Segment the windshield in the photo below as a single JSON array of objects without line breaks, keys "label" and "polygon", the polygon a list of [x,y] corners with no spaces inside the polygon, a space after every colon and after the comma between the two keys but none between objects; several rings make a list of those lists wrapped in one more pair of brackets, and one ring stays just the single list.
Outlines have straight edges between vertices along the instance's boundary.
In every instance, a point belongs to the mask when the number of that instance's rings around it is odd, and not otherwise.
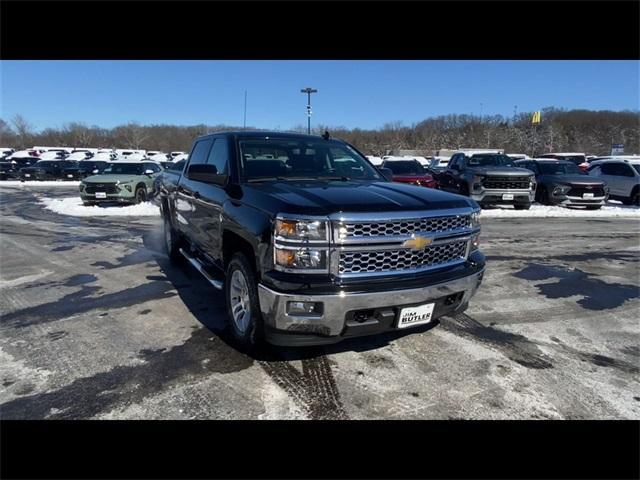
[{"label": "windshield", "polygon": [[584,174],[576,165],[572,163],[568,163],[540,162],[538,164],[541,174],[546,175],[553,175],[576,174]]},{"label": "windshield", "polygon": [[357,179],[378,180],[383,178],[371,166],[368,161],[347,145],[337,142],[318,140],[276,138],[274,139],[262,139],[240,140],[239,144],[244,173],[247,180],[274,179]]},{"label": "windshield", "polygon": [[468,166],[473,167],[480,166],[478,167],[491,166],[514,166],[513,159],[505,155],[495,154],[481,154],[472,156],[467,160]]},{"label": "windshield", "polygon": [[142,175],[144,170],[142,163],[114,163],[104,170],[104,174],[113,174],[136,175]]},{"label": "windshield", "polygon": [[48,161],[39,161],[37,162],[36,162],[35,166],[40,167],[46,167],[44,168],[57,166],[61,163],[60,162]]},{"label": "windshield", "polygon": [[424,173],[424,169],[422,167],[418,162],[412,161],[388,161],[383,164],[383,168],[387,168],[392,171],[394,175],[419,175]]},{"label": "windshield", "polygon": [[636,171],[636,172],[640,174],[640,164],[634,164],[632,165],[633,167]]},{"label": "windshield", "polygon": [[109,162],[103,161],[92,162],[88,161],[85,161],[80,164],[80,166],[85,168],[86,169],[97,169],[101,170],[105,168],[109,165]]}]

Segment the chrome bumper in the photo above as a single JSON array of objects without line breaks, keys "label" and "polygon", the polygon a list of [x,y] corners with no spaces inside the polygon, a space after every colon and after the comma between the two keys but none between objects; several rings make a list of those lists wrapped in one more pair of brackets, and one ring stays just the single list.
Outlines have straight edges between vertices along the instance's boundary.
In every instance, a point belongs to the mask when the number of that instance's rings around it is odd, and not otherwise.
[{"label": "chrome bumper", "polygon": [[[447,282],[412,289],[366,293],[347,293],[343,292],[327,295],[299,295],[277,292],[261,284],[258,289],[261,312],[266,325],[278,330],[300,333],[310,333],[326,336],[340,336],[345,327],[345,315],[348,311],[415,304],[425,302],[456,293],[465,292],[459,306],[464,306],[475,293],[481,282],[484,270],[465,277]],[[307,302],[323,302],[323,311],[321,315],[315,316],[288,315],[287,310],[287,303],[296,301]]]},{"label": "chrome bumper", "polygon": [[512,200],[503,200],[506,202],[510,202],[518,200],[522,201],[523,197],[531,204],[535,199],[535,190],[509,189],[484,189],[480,191],[471,191],[470,197],[477,202],[482,202],[487,197],[492,197],[497,196],[502,197],[503,194],[512,194],[515,198]]}]

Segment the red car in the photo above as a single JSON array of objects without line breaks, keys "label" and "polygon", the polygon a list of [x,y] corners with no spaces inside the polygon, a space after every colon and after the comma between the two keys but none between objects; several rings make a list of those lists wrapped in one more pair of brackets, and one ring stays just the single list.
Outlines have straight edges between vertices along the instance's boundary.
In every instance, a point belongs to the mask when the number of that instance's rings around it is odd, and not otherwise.
[{"label": "red car", "polygon": [[393,173],[393,182],[405,183],[422,186],[430,188],[438,188],[437,180],[416,160],[385,160],[380,167],[390,169]]}]

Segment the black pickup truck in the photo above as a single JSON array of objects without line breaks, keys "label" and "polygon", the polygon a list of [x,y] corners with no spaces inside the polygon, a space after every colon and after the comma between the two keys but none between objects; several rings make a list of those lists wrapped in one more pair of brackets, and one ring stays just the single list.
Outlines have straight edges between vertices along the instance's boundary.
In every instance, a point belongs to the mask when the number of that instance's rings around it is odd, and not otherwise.
[{"label": "black pickup truck", "polygon": [[230,329],[242,346],[253,347],[264,339],[274,345],[296,346],[334,343],[346,338],[427,324],[446,314],[463,311],[481,283],[485,266],[484,256],[478,249],[480,208],[474,200],[459,195],[388,181],[385,171],[376,169],[356,148],[339,140],[316,136],[277,132],[241,131],[210,134],[197,138],[183,169],[164,170],[158,185],[166,248],[171,261],[188,260],[215,288],[224,289]]}]

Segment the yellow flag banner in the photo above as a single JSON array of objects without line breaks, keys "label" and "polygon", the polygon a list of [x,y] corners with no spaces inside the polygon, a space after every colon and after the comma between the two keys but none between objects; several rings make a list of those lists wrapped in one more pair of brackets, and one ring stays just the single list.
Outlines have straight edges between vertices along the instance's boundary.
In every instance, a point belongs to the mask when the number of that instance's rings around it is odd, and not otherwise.
[{"label": "yellow flag banner", "polygon": [[539,111],[535,111],[532,117],[532,124],[539,124],[541,120],[541,112]]}]

